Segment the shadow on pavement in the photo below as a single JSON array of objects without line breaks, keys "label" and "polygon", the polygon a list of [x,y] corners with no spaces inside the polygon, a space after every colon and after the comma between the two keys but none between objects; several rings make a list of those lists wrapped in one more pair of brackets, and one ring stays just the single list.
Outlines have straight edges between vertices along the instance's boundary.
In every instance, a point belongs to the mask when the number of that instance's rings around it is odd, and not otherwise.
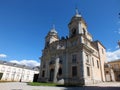
[{"label": "shadow on pavement", "polygon": [[92,86],[85,86],[81,87],[64,87],[67,88],[63,90],[120,90],[120,87],[109,87],[105,86],[107,87],[103,86],[105,87]]}]

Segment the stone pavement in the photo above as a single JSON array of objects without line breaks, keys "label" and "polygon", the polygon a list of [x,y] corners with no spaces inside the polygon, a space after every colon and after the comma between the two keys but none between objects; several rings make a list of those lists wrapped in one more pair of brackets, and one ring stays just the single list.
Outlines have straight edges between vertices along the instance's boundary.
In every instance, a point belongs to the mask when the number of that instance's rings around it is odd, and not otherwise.
[{"label": "stone pavement", "polygon": [[80,87],[52,87],[44,86],[46,87],[42,86],[30,86],[25,83],[15,82],[10,82],[12,83],[8,82],[10,83],[0,83],[0,90],[120,90],[120,82],[116,82],[112,83],[114,82],[110,83],[112,82],[107,83],[103,83],[86,86]]},{"label": "stone pavement", "polygon": [[86,86],[92,86],[105,87],[120,87],[120,82],[103,82],[105,83],[101,83],[88,85]]}]

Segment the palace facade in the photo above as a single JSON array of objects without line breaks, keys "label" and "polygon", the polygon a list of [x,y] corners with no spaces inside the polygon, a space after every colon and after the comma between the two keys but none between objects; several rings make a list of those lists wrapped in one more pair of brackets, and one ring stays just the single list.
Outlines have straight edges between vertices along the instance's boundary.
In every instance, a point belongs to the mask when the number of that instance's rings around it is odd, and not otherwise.
[{"label": "palace facade", "polygon": [[106,68],[105,66],[105,71],[106,81],[120,81],[120,59],[116,59],[118,60],[111,61],[107,63],[107,66],[110,66]]},{"label": "palace facade", "polygon": [[87,25],[85,21],[82,16],[78,13],[78,10],[76,10],[76,14],[73,16],[68,25],[69,29],[69,35],[65,38],[63,37],[60,39],[57,32],[54,27],[49,31],[45,39],[45,47],[42,52],[42,55],[40,59],[41,61],[41,65],[40,72],[38,80],[40,82],[46,82],[63,83],[66,85],[84,85],[96,83],[103,82],[105,81],[104,66],[104,65],[106,58],[106,52],[105,48],[101,43],[101,42],[97,40],[95,41],[93,40],[92,35],[88,32]]},{"label": "palace facade", "polygon": [[39,70],[37,68],[33,68],[23,65],[18,64],[5,61],[0,60],[0,81],[10,81],[14,82],[12,81],[17,82],[33,82],[34,78],[35,73],[36,74],[39,74]]}]

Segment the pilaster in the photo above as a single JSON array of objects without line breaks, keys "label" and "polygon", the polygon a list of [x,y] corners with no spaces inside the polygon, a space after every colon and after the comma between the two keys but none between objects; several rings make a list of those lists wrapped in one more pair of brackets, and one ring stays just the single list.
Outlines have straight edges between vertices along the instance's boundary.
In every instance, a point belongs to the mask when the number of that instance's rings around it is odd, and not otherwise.
[{"label": "pilaster", "polygon": [[56,57],[55,63],[55,67],[54,71],[55,69],[54,73],[54,77],[53,82],[56,83],[57,81],[57,77],[59,66],[59,57]]}]

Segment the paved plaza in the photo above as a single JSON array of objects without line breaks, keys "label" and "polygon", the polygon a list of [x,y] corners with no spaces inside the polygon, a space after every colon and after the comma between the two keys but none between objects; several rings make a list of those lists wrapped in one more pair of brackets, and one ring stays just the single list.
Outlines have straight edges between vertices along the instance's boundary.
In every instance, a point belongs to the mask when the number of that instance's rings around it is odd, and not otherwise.
[{"label": "paved plaza", "polygon": [[52,87],[48,86],[50,87],[46,86],[30,86],[25,83],[16,82],[13,82],[9,83],[0,83],[0,90],[120,90],[120,82],[104,83],[91,85],[87,86],[79,87]]}]

